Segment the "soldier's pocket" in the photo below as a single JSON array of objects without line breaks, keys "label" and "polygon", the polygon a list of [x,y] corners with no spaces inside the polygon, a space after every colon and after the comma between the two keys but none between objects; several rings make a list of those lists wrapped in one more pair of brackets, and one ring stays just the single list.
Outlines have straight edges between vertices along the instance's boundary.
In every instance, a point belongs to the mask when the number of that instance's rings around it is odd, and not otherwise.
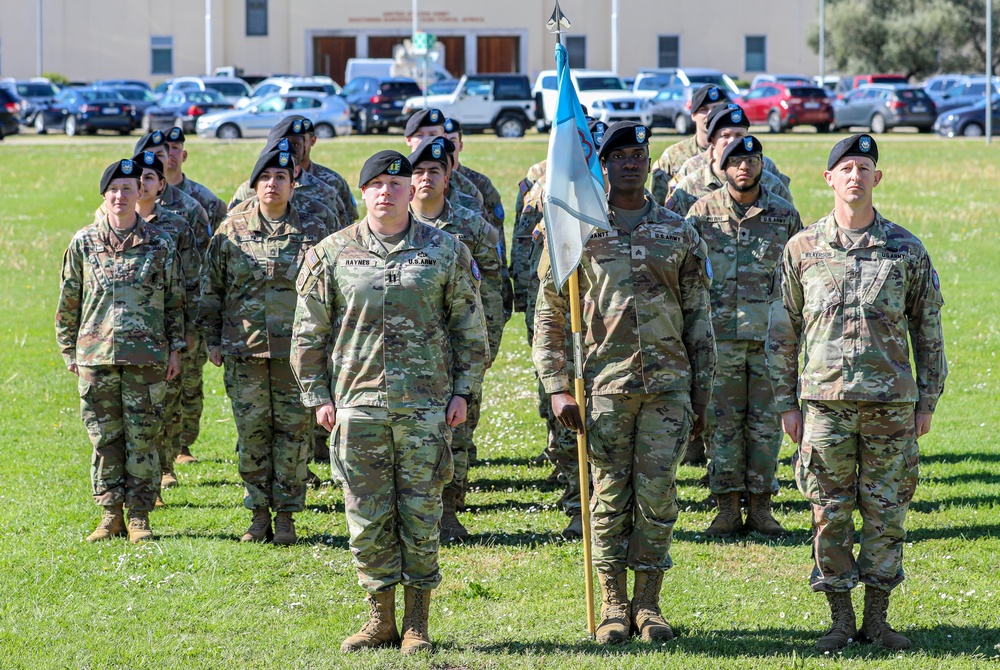
[{"label": "soldier's pocket", "polygon": [[819,503],[819,489],[815,475],[811,470],[813,455],[813,446],[804,440],[793,455],[792,464],[797,486],[801,494],[813,503]]},{"label": "soldier's pocket", "polygon": [[149,383],[149,397],[153,413],[162,420],[165,410],[165,401],[167,390],[167,381]]},{"label": "soldier's pocket", "polygon": [[448,426],[446,422],[442,421],[439,425],[441,438],[439,441],[438,454],[434,470],[433,482],[438,485],[445,485],[453,480],[455,470],[451,447],[452,439],[452,428]]},{"label": "soldier's pocket", "polygon": [[611,460],[607,450],[607,443],[602,431],[602,422],[598,421],[599,417],[588,416],[587,423],[587,447],[589,459],[593,465],[606,468],[611,466]]}]

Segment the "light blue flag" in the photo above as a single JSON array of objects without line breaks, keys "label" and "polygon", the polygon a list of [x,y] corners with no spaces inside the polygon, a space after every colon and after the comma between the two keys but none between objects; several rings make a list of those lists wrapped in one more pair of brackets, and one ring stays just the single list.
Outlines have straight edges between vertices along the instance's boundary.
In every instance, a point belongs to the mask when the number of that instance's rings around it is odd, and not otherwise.
[{"label": "light blue flag", "polygon": [[543,201],[546,241],[549,251],[554,283],[559,291],[580,262],[584,246],[595,228],[610,230],[603,178],[598,158],[598,150],[589,130],[570,75],[567,49],[558,43],[555,50],[558,88],[557,106],[548,148],[546,193]]}]

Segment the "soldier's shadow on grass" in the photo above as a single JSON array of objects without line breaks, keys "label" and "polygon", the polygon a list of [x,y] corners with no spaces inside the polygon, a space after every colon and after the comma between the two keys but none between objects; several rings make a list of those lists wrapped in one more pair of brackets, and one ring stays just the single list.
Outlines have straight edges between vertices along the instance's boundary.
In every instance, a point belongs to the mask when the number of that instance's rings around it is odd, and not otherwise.
[{"label": "soldier's shadow on grass", "polygon": [[542,512],[555,509],[555,505],[551,503],[527,502],[509,500],[504,502],[483,504],[479,505],[467,505],[466,510],[467,513],[476,514],[511,511],[527,512]]},{"label": "soldier's shadow on grass", "polygon": [[486,493],[507,491],[507,489],[518,490],[544,490],[551,487],[545,481],[544,477],[539,479],[521,478],[490,478],[476,477],[469,480],[469,487],[471,492],[479,492]]},{"label": "soldier's shadow on grass", "polygon": [[491,458],[478,460],[469,467],[487,467],[510,466],[539,467],[552,467],[548,461],[540,465],[534,464],[533,459],[526,457],[489,457]]},{"label": "soldier's shadow on grass", "polygon": [[976,472],[972,473],[965,473],[941,477],[931,477],[921,478],[918,488],[923,485],[945,485],[943,486],[969,483],[993,485],[1000,484],[1000,474],[991,472]]},{"label": "soldier's shadow on grass", "polygon": [[974,462],[1000,463],[1000,453],[992,452],[949,452],[947,453],[941,453],[927,454],[921,453],[919,459],[922,464],[956,464]]},{"label": "soldier's shadow on grass", "polygon": [[453,542],[448,545],[454,547],[463,546],[467,547],[476,546],[486,547],[501,546],[513,546],[531,548],[543,545],[564,542],[563,538],[556,533],[547,531],[537,532],[524,531],[515,533],[472,533],[469,538],[461,542]]}]

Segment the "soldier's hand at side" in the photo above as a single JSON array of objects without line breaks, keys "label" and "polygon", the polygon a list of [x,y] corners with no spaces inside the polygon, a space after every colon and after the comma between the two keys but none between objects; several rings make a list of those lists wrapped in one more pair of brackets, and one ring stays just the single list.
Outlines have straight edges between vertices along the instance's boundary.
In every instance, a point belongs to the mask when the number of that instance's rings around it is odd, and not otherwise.
[{"label": "soldier's hand at side", "polygon": [[217,346],[212,348],[209,353],[209,358],[210,362],[217,367],[222,366],[222,357],[221,346]]},{"label": "soldier's hand at side", "polygon": [[929,432],[931,428],[932,414],[928,413],[919,412],[915,414],[915,420],[916,436],[918,439]]},{"label": "soldier's hand at side", "polygon": [[447,407],[446,414],[446,421],[449,427],[453,428],[465,422],[467,417],[467,401],[462,397],[455,395],[451,399]]},{"label": "soldier's hand at side", "polygon": [[77,376],[79,376],[79,373],[77,364],[68,364],[67,367],[68,371]]},{"label": "soldier's hand at side", "polygon": [[579,406],[574,396],[568,392],[551,394],[551,405],[554,415],[562,426],[575,432],[582,433],[584,429],[582,417]]},{"label": "soldier's hand at side", "polygon": [[169,355],[166,376],[166,380],[171,380],[178,376],[181,372],[180,361],[180,351],[172,351]]},{"label": "soldier's hand at side", "polygon": [[791,410],[782,413],[781,418],[782,428],[792,441],[797,445],[801,444],[803,433],[803,422],[801,410]]},{"label": "soldier's hand at side", "polygon": [[692,409],[695,415],[695,422],[692,429],[691,436],[692,440],[700,436],[705,430],[707,423],[707,404],[692,404]]},{"label": "soldier's hand at side", "polygon": [[195,343],[195,337],[193,333],[185,335],[185,341],[189,352],[193,351]]},{"label": "soldier's hand at side", "polygon": [[333,428],[336,423],[336,410],[333,402],[329,402],[316,408],[316,419],[317,423],[325,428],[328,432],[333,432]]}]

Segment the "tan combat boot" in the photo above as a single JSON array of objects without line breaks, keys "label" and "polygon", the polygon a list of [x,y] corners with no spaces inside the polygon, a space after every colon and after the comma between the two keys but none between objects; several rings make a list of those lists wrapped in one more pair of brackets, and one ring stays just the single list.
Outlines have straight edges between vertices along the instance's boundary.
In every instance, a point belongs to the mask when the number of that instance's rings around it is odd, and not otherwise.
[{"label": "tan combat boot", "polygon": [[628,640],[631,632],[629,611],[630,607],[627,597],[627,571],[623,570],[617,574],[603,573],[598,573],[602,594],[600,621],[596,630],[596,641],[601,644],[617,644]]},{"label": "tan combat boot", "polygon": [[572,539],[581,538],[583,535],[582,512],[580,510],[576,510],[566,528],[562,532],[562,537],[566,539]]},{"label": "tan combat boot", "polygon": [[176,455],[174,459],[176,463],[186,464],[198,462],[198,459],[193,456],[190,452],[189,447],[185,446],[182,446],[179,454]]},{"label": "tan combat boot", "polygon": [[401,653],[406,654],[411,654],[423,651],[431,651],[433,647],[428,634],[430,591],[404,585],[404,599],[403,634],[401,644]]},{"label": "tan combat boot", "polygon": [[268,507],[262,507],[253,509],[252,523],[246,532],[241,538],[241,542],[261,542],[270,541],[273,536],[270,513]]},{"label": "tan combat boot", "polygon": [[749,493],[749,509],[746,520],[746,526],[751,530],[772,537],[783,537],[788,533],[772,515],[771,494],[767,493],[759,494]]},{"label": "tan combat boot", "polygon": [[144,511],[139,511],[130,509],[128,515],[128,533],[129,541],[133,543],[138,543],[152,539],[152,533],[148,518],[148,512]]},{"label": "tan combat boot", "polygon": [[347,653],[367,648],[376,648],[392,646],[399,646],[400,638],[395,620],[395,587],[387,591],[373,594],[367,594],[366,599],[370,608],[369,619],[362,626],[359,632],[344,640],[341,646],[341,652]]},{"label": "tan combat boot", "polygon": [[274,544],[289,545],[296,543],[297,539],[292,512],[278,512],[274,519],[274,532],[272,540]]},{"label": "tan combat boot", "polygon": [[856,617],[851,599],[850,591],[844,592],[827,592],[826,596],[831,609],[832,624],[826,634],[817,642],[816,647],[819,651],[835,651],[845,647],[857,637]]},{"label": "tan combat boot", "polygon": [[127,531],[123,514],[123,503],[118,503],[110,506],[105,506],[101,521],[93,533],[86,538],[88,542],[93,542],[112,539],[114,537],[126,535]]},{"label": "tan combat boot", "polygon": [[893,629],[887,622],[887,613],[889,604],[890,592],[870,586],[866,586],[864,602],[863,624],[860,633],[860,638],[871,642],[877,643],[886,648],[894,651],[908,649],[913,645],[910,640]]},{"label": "tan combat boot", "polygon": [[632,631],[640,636],[643,641],[649,642],[670,640],[674,638],[674,634],[671,628],[662,615],[658,602],[664,574],[662,571],[636,571],[635,576],[634,594],[631,603]]},{"label": "tan combat boot", "polygon": [[162,496],[158,491],[156,497],[154,508],[161,508],[166,507],[166,503],[163,501]]},{"label": "tan combat boot", "polygon": [[739,491],[716,494],[719,512],[705,533],[707,537],[726,538],[743,530],[744,526],[741,512]]},{"label": "tan combat boot", "polygon": [[457,540],[463,541],[469,538],[469,532],[457,518],[457,505],[458,491],[446,489],[442,495],[443,511],[440,523],[440,534],[441,540],[445,542]]}]

